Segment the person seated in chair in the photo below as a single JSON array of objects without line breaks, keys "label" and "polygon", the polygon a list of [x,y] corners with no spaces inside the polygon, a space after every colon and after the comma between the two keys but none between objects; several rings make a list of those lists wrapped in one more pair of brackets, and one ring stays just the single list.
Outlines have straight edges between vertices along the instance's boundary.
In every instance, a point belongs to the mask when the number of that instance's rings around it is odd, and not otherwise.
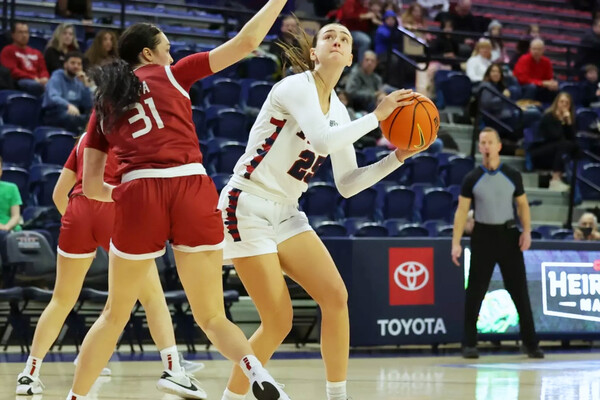
[{"label": "person seated in chair", "polygon": [[580,218],[577,226],[574,230],[573,235],[574,240],[596,241],[600,240],[600,234],[598,231],[598,221],[596,215],[590,212],[585,212]]},{"label": "person seated in chair", "polygon": [[42,109],[44,110],[44,123],[48,125],[62,127],[74,133],[79,133],[84,130],[92,107],[92,94],[89,88],[91,84],[88,78],[82,70],[82,62],[83,56],[77,52],[69,52],[65,57],[64,68],[53,73],[48,83],[46,92],[43,99]]},{"label": "person seated in chair", "polygon": [[[20,231],[21,227],[19,224],[21,220],[20,206],[23,205],[18,187],[13,182],[0,181],[0,248],[3,248],[5,236],[12,231]],[[0,178],[2,175],[2,159],[0,156]]]}]

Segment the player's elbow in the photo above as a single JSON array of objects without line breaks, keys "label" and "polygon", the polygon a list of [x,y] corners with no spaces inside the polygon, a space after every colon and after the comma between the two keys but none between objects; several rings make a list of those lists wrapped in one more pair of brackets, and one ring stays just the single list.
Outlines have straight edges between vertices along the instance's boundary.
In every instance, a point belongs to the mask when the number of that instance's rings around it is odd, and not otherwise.
[{"label": "player's elbow", "polygon": [[236,46],[239,54],[243,54],[245,55],[250,53],[260,46],[262,38],[249,32],[241,31],[235,38],[236,42]]},{"label": "player's elbow", "polygon": [[316,153],[323,154],[329,154],[331,153],[330,148],[325,141],[321,140],[317,140],[312,142],[311,143]]}]

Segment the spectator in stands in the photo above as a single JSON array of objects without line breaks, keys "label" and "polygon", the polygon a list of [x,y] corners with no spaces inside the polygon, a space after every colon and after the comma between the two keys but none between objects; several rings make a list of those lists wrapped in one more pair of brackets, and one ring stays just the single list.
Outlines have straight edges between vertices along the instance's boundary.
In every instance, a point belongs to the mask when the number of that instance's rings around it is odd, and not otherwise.
[{"label": "spectator in stands", "polygon": [[550,59],[544,56],[545,46],[543,40],[539,39],[534,39],[531,43],[529,53],[522,56],[517,63],[513,72],[519,83],[523,88],[523,97],[527,99],[534,99],[543,102],[551,102],[554,98],[558,90],[558,83],[554,78],[553,68]]},{"label": "spectator in stands", "polygon": [[371,24],[377,23],[378,19],[376,14],[369,10],[369,0],[345,0],[342,5],[338,13],[338,18],[341,24],[345,25],[350,30],[357,53],[357,59],[360,63],[364,54],[371,46],[371,38],[369,35],[371,28]]},{"label": "spectator in stands", "polygon": [[510,60],[509,65],[511,69],[513,69],[521,56],[528,53],[531,41],[537,38],[541,38],[540,32],[539,25],[535,24],[531,24],[527,29],[525,37],[517,42],[516,48],[515,52]]},{"label": "spectator in stands", "polygon": [[55,10],[56,15],[61,17],[68,18],[87,20],[92,20],[92,0],[57,0]]},{"label": "spectator in stands", "polygon": [[448,12],[449,10],[450,4],[448,0],[417,0],[417,3],[423,8],[426,13],[427,17],[431,19],[435,19],[437,15],[441,12]]},{"label": "spectator in stands", "polygon": [[389,50],[394,48],[399,49],[399,35],[396,34],[397,22],[397,16],[395,12],[390,9],[383,14],[383,24],[379,26],[375,33],[374,46],[375,52],[380,59],[383,57],[387,56]]},{"label": "spectator in stands", "polygon": [[350,103],[350,99],[346,91],[340,89],[336,89],[337,96],[341,103],[345,106],[352,121],[362,116],[362,114],[357,113],[353,108]]},{"label": "spectator in stands", "polygon": [[383,80],[375,71],[378,63],[377,55],[372,50],[366,51],[360,64],[355,66],[351,72],[346,82],[346,91],[350,96],[353,107],[358,110],[371,111],[375,110],[377,96],[381,93],[385,91]]},{"label": "spectator in stands", "polygon": [[573,233],[574,240],[588,240],[595,241],[600,240],[600,234],[598,231],[598,221],[596,215],[590,212],[586,212],[579,218],[578,224]]},{"label": "spectator in stands", "polygon": [[490,90],[482,90],[479,100],[479,106],[481,109],[493,114],[503,121],[510,120],[513,116],[512,110],[503,102],[499,96],[510,98],[510,90],[505,86],[503,72],[501,66],[495,63],[489,66],[485,72],[479,88],[485,88]]},{"label": "spectator in stands", "polygon": [[433,56],[442,56],[447,59],[454,59],[458,56],[460,48],[460,42],[451,34],[453,31],[453,23],[451,19],[446,19],[441,22],[441,29],[445,34],[439,34],[430,44],[430,51]]},{"label": "spectator in stands", "polygon": [[[14,231],[20,231],[22,227],[18,224],[21,220],[20,207],[22,205],[22,201],[18,187],[13,183],[4,181],[0,181],[0,240],[3,240],[5,235],[9,232]],[[0,178],[2,174],[2,159],[0,156]]]},{"label": "spectator in stands", "polygon": [[504,45],[503,41],[500,37],[502,36],[502,25],[498,20],[494,20],[488,25],[487,35],[489,38],[492,45],[492,54],[491,56],[492,62],[497,63],[504,64],[509,62],[509,58]]},{"label": "spectator in stands", "polygon": [[409,30],[416,30],[420,29],[425,28],[425,22],[424,9],[419,3],[415,2],[416,3],[412,3],[402,15],[401,19],[403,27]]},{"label": "spectator in stands", "polygon": [[65,56],[68,52],[79,51],[79,46],[75,37],[74,25],[66,23],[60,23],[54,31],[52,37],[48,42],[44,55],[45,60],[48,71],[51,73],[58,69],[64,68]]},{"label": "spectator in stands", "polygon": [[[481,32],[475,17],[471,12],[471,0],[459,0],[453,10],[450,11],[449,16],[453,22],[453,26],[456,31],[473,32]],[[438,17],[442,16],[441,12]],[[473,41],[469,39],[470,43]]]},{"label": "spectator in stands", "polygon": [[298,44],[294,36],[298,34],[298,21],[296,17],[292,15],[287,15],[282,18],[281,23],[280,32],[277,39],[271,43],[269,48],[269,52],[277,57],[279,61],[281,66],[283,66],[285,61],[284,52],[283,48],[277,44],[278,42],[290,45]]},{"label": "spectator in stands", "polygon": [[44,113],[44,123],[48,125],[62,127],[74,133],[80,133],[84,131],[92,106],[92,94],[89,88],[90,84],[89,80],[83,71],[82,66],[83,56],[78,52],[70,52],[65,57],[64,65],[62,70],[58,70],[53,73],[48,83],[44,97],[42,106]]},{"label": "spectator in stands", "polygon": [[31,94],[37,96],[42,95],[49,76],[43,56],[41,52],[28,46],[29,38],[29,29],[27,24],[20,22],[14,22],[11,26],[11,32],[13,43],[4,47],[0,54],[0,63],[11,71],[11,76],[15,81],[18,88]]},{"label": "spectator in stands", "polygon": [[117,36],[113,31],[101,30],[96,35],[89,49],[85,52],[84,69],[86,70],[91,67],[104,65],[111,62],[118,57],[117,42]]},{"label": "spectator in stands", "polygon": [[587,64],[592,64],[600,68],[600,16],[594,20],[592,27],[581,39],[581,45],[587,47],[579,49],[578,56],[578,61],[576,65],[579,68]]},{"label": "spectator in stands", "polygon": [[600,100],[600,85],[598,77],[598,69],[596,65],[590,64],[584,65],[585,79],[581,83],[582,105],[585,107],[589,107],[596,103],[593,107],[597,107]]},{"label": "spectator in stands", "polygon": [[543,138],[543,142],[535,144],[530,152],[534,166],[539,169],[552,169],[552,178],[550,182],[549,189],[557,191],[564,191],[568,189],[568,185],[562,182],[562,175],[564,171],[564,165],[563,156],[568,155],[572,155],[576,152],[577,148],[575,141],[575,135],[576,129],[574,117],[574,106],[570,95],[566,92],[562,92],[557,95],[552,104],[543,115],[538,128],[538,136]]},{"label": "spectator in stands", "polygon": [[485,73],[492,63],[491,57],[492,55],[492,45],[489,39],[481,38],[476,45],[472,56],[467,60],[466,67],[466,75],[468,76],[472,83],[477,84],[483,80]]}]

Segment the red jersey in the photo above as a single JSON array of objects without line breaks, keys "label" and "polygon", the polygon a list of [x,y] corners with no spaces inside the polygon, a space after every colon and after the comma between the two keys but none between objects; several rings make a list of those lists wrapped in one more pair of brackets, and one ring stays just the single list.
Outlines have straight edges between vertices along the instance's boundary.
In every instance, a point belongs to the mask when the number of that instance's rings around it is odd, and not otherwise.
[{"label": "red jersey", "polygon": [[160,169],[165,172],[164,177],[190,175],[179,170],[171,175],[165,170],[188,165],[201,167],[202,158],[192,117],[191,102],[188,93],[193,83],[211,74],[208,52],[204,52],[185,57],[174,66],[164,66],[149,64],[140,67],[134,71],[142,84],[142,92],[139,102],[129,106],[127,111],[115,124],[111,131],[103,133],[91,128],[96,126],[96,119],[94,113],[90,119],[89,139],[87,146],[107,153],[109,147],[113,150],[119,163],[118,173],[123,175],[123,181],[128,181],[127,174],[136,171],[136,177],[160,177]]},{"label": "red jersey", "polygon": [[[75,184],[69,196],[72,197],[83,194],[82,186],[83,170],[83,152],[88,142],[89,135],[84,133],[71,152],[64,166],[66,168],[76,173],[77,179]],[[109,151],[107,155],[106,165],[104,173],[104,181],[109,184],[114,185],[118,185],[122,179],[117,173],[117,160],[112,151]]]}]

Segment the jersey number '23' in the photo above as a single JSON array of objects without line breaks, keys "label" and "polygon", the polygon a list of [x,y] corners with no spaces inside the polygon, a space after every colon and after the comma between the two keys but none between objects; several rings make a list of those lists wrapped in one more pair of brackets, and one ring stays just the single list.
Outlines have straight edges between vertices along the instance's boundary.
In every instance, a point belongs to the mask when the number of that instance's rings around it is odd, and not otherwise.
[{"label": "jersey number '23'", "polygon": [[308,183],[314,176],[319,168],[327,158],[319,155],[315,161],[315,155],[312,151],[308,150],[304,150],[298,155],[299,159],[295,162],[287,173],[296,179]]},{"label": "jersey number '23'", "polygon": [[[132,137],[135,138],[145,135],[151,131],[153,126],[152,120],[147,115],[142,104],[137,102],[128,107],[129,110],[135,109],[137,113],[128,119],[129,124],[133,124],[141,120],[143,121],[144,127],[136,132],[132,133]],[[156,108],[153,98],[150,97],[144,100],[144,102],[148,107],[158,129],[164,128],[164,124]]]}]

